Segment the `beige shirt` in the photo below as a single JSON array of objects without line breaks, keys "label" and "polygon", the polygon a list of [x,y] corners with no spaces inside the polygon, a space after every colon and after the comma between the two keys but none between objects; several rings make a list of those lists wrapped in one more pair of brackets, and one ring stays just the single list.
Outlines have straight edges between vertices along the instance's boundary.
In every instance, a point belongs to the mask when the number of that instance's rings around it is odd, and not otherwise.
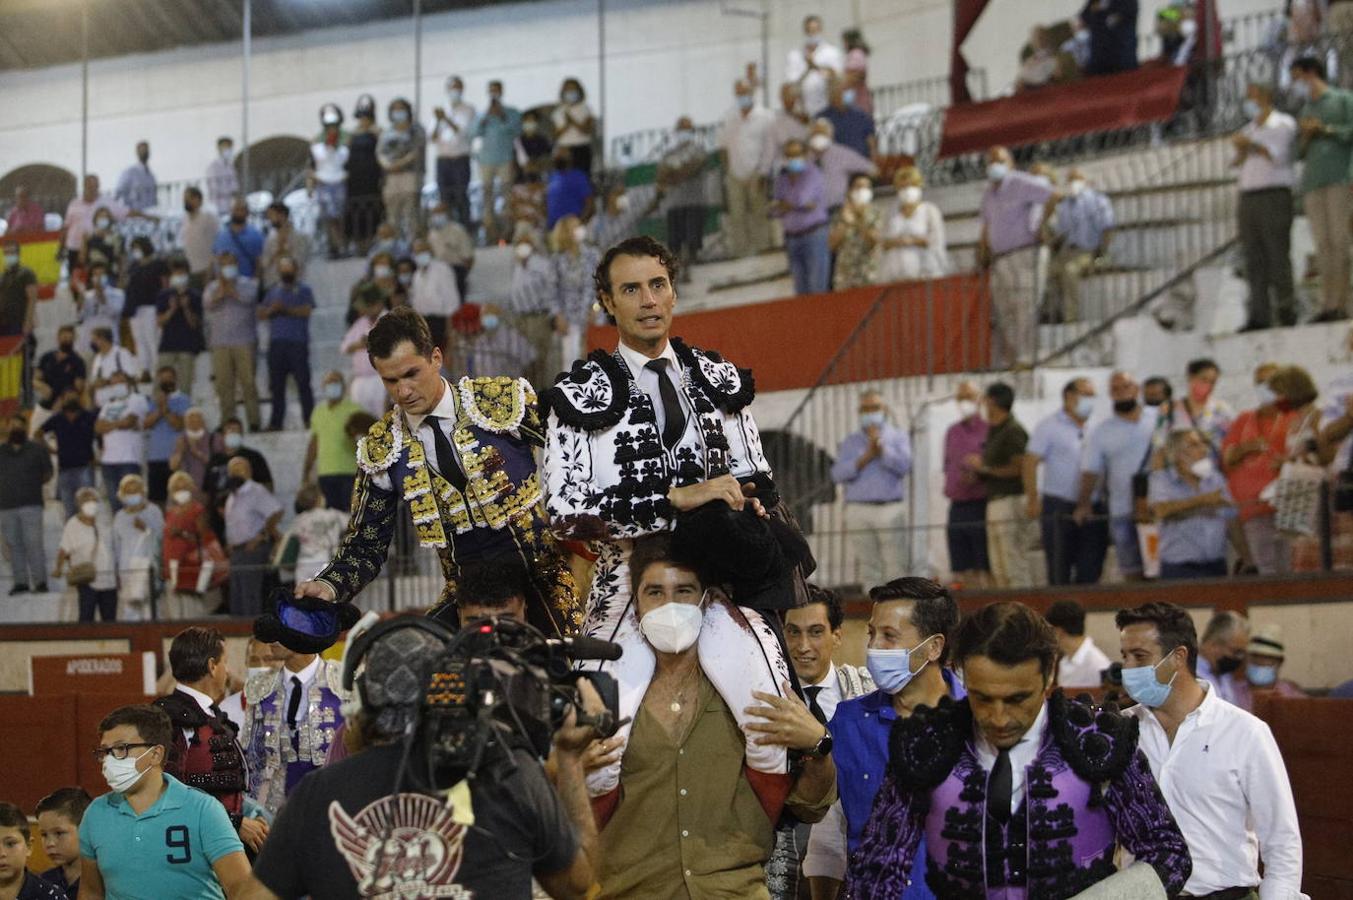
[{"label": "beige shirt", "polygon": [[[701,672],[699,686],[701,711],[682,740],[674,743],[662,725],[641,705],[624,757],[621,773],[622,799],[600,836],[602,846],[601,893],[602,898],[642,897],[648,900],[671,898],[769,898],[763,868],[774,846],[774,828],[744,773],[745,739],[728,707]],[[821,801],[808,805],[795,789],[789,796],[785,807],[806,823],[821,819],[836,797],[835,787]]]},{"label": "beige shirt", "polygon": [[185,215],[178,239],[191,272],[195,274],[205,273],[211,270],[213,262],[213,243],[220,229],[219,220],[215,214],[207,210],[205,206],[194,215],[190,216]]}]

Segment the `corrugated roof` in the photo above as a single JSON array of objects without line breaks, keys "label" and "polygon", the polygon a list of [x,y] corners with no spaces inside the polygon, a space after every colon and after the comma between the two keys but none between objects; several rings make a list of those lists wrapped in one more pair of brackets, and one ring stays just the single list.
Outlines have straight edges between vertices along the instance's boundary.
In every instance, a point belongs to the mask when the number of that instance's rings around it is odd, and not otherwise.
[{"label": "corrugated roof", "polygon": [[[244,0],[0,0],[0,71],[37,68],[77,62],[81,59],[81,3],[89,5],[89,53],[91,59],[152,52],[183,46],[238,41],[241,37]],[[252,0],[252,30],[255,37],[295,33],[314,29],[413,16],[413,0]],[[493,5],[511,0],[421,0],[424,15],[462,8]]]}]

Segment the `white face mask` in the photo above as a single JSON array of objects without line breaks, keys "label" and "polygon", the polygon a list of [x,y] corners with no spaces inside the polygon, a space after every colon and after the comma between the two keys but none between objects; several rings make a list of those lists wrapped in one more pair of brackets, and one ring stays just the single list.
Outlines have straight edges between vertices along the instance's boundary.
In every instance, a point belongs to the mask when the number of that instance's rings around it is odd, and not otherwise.
[{"label": "white face mask", "polygon": [[958,400],[956,404],[958,408],[959,415],[961,419],[968,419],[977,414],[978,410],[978,405],[975,401],[969,400]]},{"label": "white face mask", "polygon": [[832,139],[824,134],[814,134],[808,142],[811,149],[819,153],[823,152],[830,147],[832,143]]},{"label": "white face mask", "polygon": [[622,194],[615,199],[615,204],[617,211],[623,212],[628,210],[630,206],[630,201],[627,194]]},{"label": "white face mask", "polygon": [[[141,757],[134,757],[129,754],[125,759],[117,760],[110,754],[103,757],[102,772],[111,790],[118,793],[124,793],[133,787],[149,770],[141,771],[137,770],[137,763]],[[154,748],[145,748],[141,755],[142,757]]]},{"label": "white face mask", "polygon": [[851,191],[851,199],[854,204],[858,206],[867,206],[872,202],[873,196],[873,191],[869,188],[858,188]]},{"label": "white face mask", "polygon": [[329,382],[324,385],[324,392],[327,399],[332,400],[337,400],[341,399],[344,393],[344,385],[340,382]]},{"label": "white face mask", "polygon": [[1094,411],[1094,398],[1086,396],[1082,396],[1077,400],[1076,411],[1076,417],[1082,420],[1088,420]]},{"label": "white face mask", "polygon": [[1200,459],[1191,464],[1189,468],[1193,475],[1200,479],[1205,479],[1215,473],[1215,465],[1211,457],[1207,456]]},{"label": "white face mask", "polygon": [[516,258],[523,261],[529,258],[534,251],[533,245],[526,243],[520,243],[515,246],[514,251]]},{"label": "white face mask", "polygon": [[653,648],[658,651],[673,654],[680,653],[691,647],[699,636],[703,621],[703,610],[701,606],[684,603],[671,602],[650,611],[640,620],[640,630]]},{"label": "white face mask", "polygon": [[987,166],[987,174],[989,181],[998,182],[1003,181],[1009,173],[1009,166],[1001,162],[993,162]]},{"label": "white face mask", "polygon": [[587,228],[582,225],[574,227],[572,234],[575,243],[581,244],[585,242],[587,238]]},{"label": "white face mask", "polygon": [[192,492],[184,489],[173,492],[172,498],[177,505],[186,505],[192,501]]},{"label": "white face mask", "polygon": [[915,186],[909,186],[902,189],[900,193],[901,200],[906,205],[916,205],[922,200],[922,188]]},{"label": "white face mask", "polygon": [[180,273],[170,276],[170,286],[176,290],[182,290],[188,287],[189,283],[189,276],[185,274]]},{"label": "white face mask", "polygon": [[95,518],[97,514],[99,506],[98,501],[85,501],[80,504],[80,513],[87,518]]},{"label": "white face mask", "polygon": [[184,434],[191,440],[200,440],[205,434],[205,429],[187,429]]},{"label": "white face mask", "polygon": [[1069,182],[1069,188],[1071,196],[1078,196],[1086,189],[1086,182],[1082,179],[1074,179]]},{"label": "white face mask", "polygon": [[124,507],[135,508],[141,507],[144,501],[144,495],[137,493],[127,493],[122,498],[122,503]]},{"label": "white face mask", "polygon": [[230,281],[236,279],[239,271],[237,267],[233,265],[222,266],[221,272],[223,279]]},{"label": "white face mask", "polygon": [[130,392],[129,386],[124,383],[111,385],[107,388],[108,396],[113,399],[121,399],[126,398]]},{"label": "white face mask", "polygon": [[432,260],[432,253],[424,251],[416,254],[414,258],[416,265],[420,267],[425,267],[429,265]]},{"label": "white face mask", "polygon": [[378,265],[373,267],[373,276],[378,279],[387,278],[391,275],[391,268],[387,265]]}]

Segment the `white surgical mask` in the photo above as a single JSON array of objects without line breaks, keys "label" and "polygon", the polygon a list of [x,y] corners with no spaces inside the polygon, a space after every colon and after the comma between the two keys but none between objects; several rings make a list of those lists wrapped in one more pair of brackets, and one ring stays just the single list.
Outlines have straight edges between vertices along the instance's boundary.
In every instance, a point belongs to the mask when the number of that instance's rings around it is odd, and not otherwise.
[{"label": "white surgical mask", "polygon": [[186,505],[192,501],[192,492],[185,489],[173,491],[172,498],[177,505]]},{"label": "white surgical mask", "polygon": [[139,248],[133,248],[130,255],[133,261],[142,261],[145,257],[144,252]]},{"label": "white surgical mask", "polygon": [[1093,412],[1094,406],[1094,397],[1082,396],[1077,400],[1076,411],[1076,417],[1082,420],[1087,420]]},{"label": "white surgical mask", "polygon": [[1310,99],[1310,87],[1309,83],[1303,80],[1295,80],[1292,84],[1290,90],[1294,98],[1304,101]]},{"label": "white surgical mask", "polygon": [[388,278],[391,273],[391,268],[387,265],[377,265],[373,267],[373,276],[376,278]]},{"label": "white surgical mask", "polygon": [[232,280],[236,279],[239,273],[238,267],[234,265],[227,265],[222,267],[221,271],[222,277],[226,280]]},{"label": "white surgical mask", "polygon": [[622,212],[627,211],[630,207],[630,200],[628,194],[622,194],[615,199],[615,204],[617,211]]},{"label": "white surgical mask", "polygon": [[187,429],[185,432],[186,437],[191,440],[200,440],[205,434],[205,429]]},{"label": "white surgical mask", "polygon": [[1185,19],[1180,22],[1180,33],[1186,38],[1192,37],[1197,32],[1197,24],[1195,20],[1191,19]]},{"label": "white surgical mask", "polygon": [[587,238],[587,228],[582,225],[578,225],[573,229],[572,234],[573,238],[576,243],[581,244],[585,242]]},{"label": "white surgical mask", "polygon": [[181,290],[185,288],[189,285],[189,275],[182,273],[178,273],[170,276],[170,286],[176,290]]},{"label": "white surgical mask", "polygon": [[956,403],[958,410],[961,419],[967,419],[977,414],[978,410],[978,405],[975,401],[969,400],[958,400]]},{"label": "white surgical mask", "polygon": [[420,268],[428,266],[432,260],[432,253],[424,251],[416,254],[414,258],[415,262]]},{"label": "white surgical mask", "polygon": [[514,253],[517,259],[524,261],[530,257],[534,251],[533,245],[527,243],[518,243],[514,249]]},{"label": "white surgical mask", "polygon": [[242,445],[242,435],[238,433],[232,432],[224,434],[223,441],[224,445],[227,449],[232,450],[239,449]]},{"label": "white surgical mask", "polygon": [[1215,464],[1210,456],[1206,456],[1196,461],[1189,466],[1190,470],[1198,479],[1205,479],[1215,473]]},{"label": "white surgical mask", "polygon": [[[137,770],[137,763],[141,757],[134,757],[129,754],[125,759],[120,760],[116,759],[110,754],[104,756],[102,764],[102,772],[111,790],[118,793],[124,793],[137,784],[149,769],[142,771]],[[154,748],[144,748],[141,755],[142,757]]]},{"label": "white surgical mask", "polygon": [[124,383],[111,385],[107,388],[108,396],[113,399],[121,399],[126,398],[130,392],[129,386]]},{"label": "white surgical mask", "polygon": [[1069,191],[1072,196],[1078,196],[1086,189],[1086,182],[1082,179],[1074,179],[1069,182]]},{"label": "white surgical mask", "polygon": [[111,226],[111,220],[105,217],[101,217],[96,220],[95,224],[97,228],[105,229]]},{"label": "white surgical mask", "polygon": [[664,653],[680,653],[691,647],[698,638],[703,622],[703,610],[701,606],[684,603],[671,602],[648,612],[640,621],[640,630],[653,648]]},{"label": "white surgical mask", "polygon": [[871,204],[873,197],[873,193],[872,188],[858,188],[851,191],[851,199],[854,204],[858,206],[865,206]]},{"label": "white surgical mask", "polygon": [[122,503],[125,507],[138,508],[142,506],[144,502],[144,495],[140,493],[128,493],[122,496]]},{"label": "white surgical mask", "polygon": [[1277,396],[1267,383],[1262,383],[1255,386],[1255,391],[1257,403],[1260,406],[1272,405],[1277,400]]},{"label": "white surgical mask", "polygon": [[922,188],[913,185],[903,188],[899,195],[904,205],[916,205],[922,200]]},{"label": "white surgical mask", "polygon": [[459,104],[462,98],[462,90],[458,88],[453,88],[448,90],[448,98],[450,103],[454,105]]},{"label": "white surgical mask", "polygon": [[92,518],[96,517],[98,511],[99,505],[97,501],[85,501],[80,504],[80,513],[87,518]]},{"label": "white surgical mask", "polygon": [[824,134],[815,134],[808,141],[810,148],[816,152],[823,152],[830,147],[832,143],[832,139]]},{"label": "white surgical mask", "polygon": [[1009,173],[1009,166],[1002,162],[994,162],[988,165],[987,171],[988,180],[994,182],[1002,181]]},{"label": "white surgical mask", "polygon": [[16,266],[20,263],[20,258],[18,254],[12,254],[8,253],[4,256],[6,267],[11,268]]}]

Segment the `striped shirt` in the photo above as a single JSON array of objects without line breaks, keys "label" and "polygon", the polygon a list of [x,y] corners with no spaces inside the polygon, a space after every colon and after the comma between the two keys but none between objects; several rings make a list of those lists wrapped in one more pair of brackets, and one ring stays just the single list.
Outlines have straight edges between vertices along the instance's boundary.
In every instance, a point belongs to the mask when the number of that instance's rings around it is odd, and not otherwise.
[{"label": "striped shirt", "polygon": [[561,307],[555,268],[548,256],[535,252],[522,264],[514,264],[509,298],[506,307],[507,311],[518,316],[543,313],[556,313],[561,311]]}]

